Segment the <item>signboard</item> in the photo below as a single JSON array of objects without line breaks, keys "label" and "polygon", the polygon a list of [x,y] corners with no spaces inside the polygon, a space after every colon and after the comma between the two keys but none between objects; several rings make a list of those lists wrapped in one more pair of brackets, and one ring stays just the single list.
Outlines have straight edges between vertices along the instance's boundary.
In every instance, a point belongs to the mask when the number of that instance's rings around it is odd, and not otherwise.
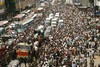
[{"label": "signboard", "polygon": [[17,51],[17,56],[18,58],[23,57],[28,57],[28,51]]}]

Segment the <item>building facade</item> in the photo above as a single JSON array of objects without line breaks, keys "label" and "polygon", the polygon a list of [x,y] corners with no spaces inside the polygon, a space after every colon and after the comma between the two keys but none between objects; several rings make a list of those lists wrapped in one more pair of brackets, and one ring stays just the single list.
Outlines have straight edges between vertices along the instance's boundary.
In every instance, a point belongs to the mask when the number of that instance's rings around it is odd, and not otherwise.
[{"label": "building facade", "polygon": [[4,15],[5,11],[5,7],[4,0],[0,0],[0,20],[4,19],[2,18]]},{"label": "building facade", "polygon": [[[16,8],[17,11],[23,10],[28,6],[29,6],[33,5],[35,0],[15,0]],[[1,20],[5,17],[6,13],[5,0],[0,0],[0,20]]]},{"label": "building facade", "polygon": [[32,6],[34,4],[34,0],[15,0],[16,4],[16,6],[17,10],[22,9],[24,9],[28,6]]}]

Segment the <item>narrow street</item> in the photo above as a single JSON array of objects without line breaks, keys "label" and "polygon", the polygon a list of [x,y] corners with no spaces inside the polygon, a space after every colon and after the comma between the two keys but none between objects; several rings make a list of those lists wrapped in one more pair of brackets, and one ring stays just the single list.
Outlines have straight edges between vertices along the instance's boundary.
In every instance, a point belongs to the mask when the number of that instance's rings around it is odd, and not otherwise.
[{"label": "narrow street", "polygon": [[[74,5],[64,4],[63,3],[61,0],[52,0],[52,2],[44,1],[40,1],[40,5],[38,2],[37,8],[29,10],[26,12],[21,13],[23,14],[19,14],[13,18],[12,17],[13,21],[12,20],[11,25],[9,25],[6,27],[4,28],[7,28],[6,32],[6,36],[3,36],[3,34],[1,34],[1,43],[2,43],[1,47],[0,52],[5,52],[0,54],[1,57],[0,62],[1,67],[99,67],[100,63],[100,26],[98,25],[100,20],[100,18],[98,17],[94,17],[91,13],[92,11],[87,12],[82,9],[81,9]],[[47,5],[45,6],[41,5],[41,3]],[[12,42],[10,44],[10,42],[12,38]],[[21,30],[19,33],[18,30]],[[7,22],[3,23],[6,24]],[[2,56],[5,55],[5,57]],[[1,26],[3,25],[2,23]]]}]

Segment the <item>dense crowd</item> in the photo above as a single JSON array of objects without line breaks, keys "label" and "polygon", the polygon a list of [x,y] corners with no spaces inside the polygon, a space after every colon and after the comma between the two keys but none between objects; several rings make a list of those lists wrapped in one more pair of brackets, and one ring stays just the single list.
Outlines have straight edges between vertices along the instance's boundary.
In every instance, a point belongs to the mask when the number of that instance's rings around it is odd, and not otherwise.
[{"label": "dense crowd", "polygon": [[[66,67],[77,67],[75,66],[83,67],[87,67],[88,63],[87,62],[87,58],[90,58],[89,64],[90,62],[90,67],[95,67],[95,64],[94,59],[97,52],[98,54],[99,48],[100,50],[99,46],[100,42],[99,44],[100,38],[100,31],[95,29],[92,29],[90,26],[92,18],[91,16],[91,20],[85,17],[92,14],[88,14],[82,11],[79,11],[79,9],[75,7],[71,6],[65,6],[67,7],[63,7],[63,9],[60,9],[60,10],[64,12],[61,12],[63,20],[64,18],[65,20],[65,26],[61,28],[59,26],[55,28],[51,35],[50,34],[49,41],[46,41],[45,45],[42,46],[39,59],[37,61],[37,66],[40,67],[63,67],[61,66]],[[57,11],[52,11],[55,12]],[[59,11],[59,8],[58,10]]]},{"label": "dense crowd", "polygon": [[[44,41],[42,44],[41,41],[39,45],[43,45],[40,47],[39,46],[37,50],[32,50],[32,52],[30,52],[33,56],[31,58],[32,62],[31,62],[30,66],[35,67],[63,67],[61,66],[66,67],[77,67],[75,66],[83,67],[87,67],[88,63],[87,62],[87,58],[90,58],[89,64],[90,62],[90,67],[95,67],[95,61],[94,63],[95,54],[96,56],[100,48],[99,47],[100,31],[95,29],[92,29],[90,26],[90,25],[92,22],[92,18],[88,19],[89,18],[84,18],[89,15],[91,14],[86,15],[88,14],[82,11],[79,11],[79,9],[75,7],[71,6],[67,6],[62,9],[60,9],[61,14],[62,14],[61,17],[62,18],[65,20],[65,23],[63,27],[59,27],[58,25],[55,29],[54,28],[50,36],[49,35],[49,39]],[[51,11],[54,13],[57,11],[59,11],[59,9],[57,10],[56,10],[57,8]],[[29,32],[27,33],[28,35],[32,34],[32,32],[31,30],[29,34]],[[26,37],[27,39],[27,37],[31,38],[33,38],[25,35]]]},{"label": "dense crowd", "polygon": [[[60,27],[58,26],[53,29],[51,33],[51,34],[48,39],[44,40],[43,39],[40,43],[39,41],[39,45],[37,49],[32,48],[31,52],[30,50],[30,55],[28,59],[24,59],[24,63],[26,63],[26,61],[29,65],[29,67],[77,67],[88,67],[87,58],[90,58],[89,64],[90,62],[90,67],[95,67],[95,64],[94,59],[97,54],[98,56],[98,51],[100,51],[100,31],[96,29],[91,28],[90,24],[94,22],[92,21],[92,17],[88,16],[91,15],[83,11],[80,11],[77,7],[68,5],[66,6],[64,6],[57,8],[57,5],[55,10],[55,7],[54,9],[52,8],[51,12],[56,13],[54,12],[58,12],[57,11],[61,13],[61,17],[60,18],[64,19],[64,26]],[[37,26],[41,23],[36,23],[35,22],[34,27],[30,27],[29,30],[28,30],[17,35],[17,39],[11,44],[14,45],[15,45],[20,42],[25,42],[32,43],[34,46],[34,34],[33,36],[35,26]],[[13,57],[15,58],[17,56],[13,56],[16,55],[16,48],[13,47],[13,50],[11,50],[10,58],[8,60]],[[90,19],[88,18],[87,17],[87,16],[91,18]]]}]

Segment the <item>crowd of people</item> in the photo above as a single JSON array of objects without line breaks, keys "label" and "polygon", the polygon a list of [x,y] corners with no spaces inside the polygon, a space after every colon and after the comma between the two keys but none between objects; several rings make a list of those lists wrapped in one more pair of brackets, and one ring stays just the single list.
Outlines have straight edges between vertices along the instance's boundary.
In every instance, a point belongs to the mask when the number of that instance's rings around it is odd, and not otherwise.
[{"label": "crowd of people", "polygon": [[[50,36],[46,39],[39,42],[39,45],[37,49],[35,50],[33,47],[29,54],[31,55],[27,58],[27,62],[26,59],[24,59],[26,65],[26,62],[29,64],[29,67],[88,67],[88,63],[87,58],[89,58],[89,66],[91,67],[95,67],[95,63],[94,60],[96,55],[98,55],[100,48],[100,30],[98,30],[95,28],[91,28],[90,24],[96,21],[92,21],[92,17],[90,15],[92,14],[88,13],[84,12],[85,11],[80,11],[77,7],[68,5],[65,5],[61,7],[55,6],[55,8],[52,8],[51,12],[55,13],[56,12],[60,12],[60,18],[64,19],[64,25],[65,26],[61,27],[58,26],[53,29]],[[32,43],[34,46],[34,33],[33,35],[36,26],[40,25],[41,23],[37,20],[35,24],[26,31],[21,33],[17,35],[17,39],[11,44],[15,46],[17,43],[22,42]],[[13,47],[13,50],[11,49],[9,56],[8,60],[16,58],[16,48]],[[89,17],[91,18],[86,18]],[[19,61],[21,62],[20,59]],[[6,58],[7,60],[7,57]]]},{"label": "crowd of people", "polygon": [[[96,29],[91,28],[90,24],[93,23],[92,19],[90,12],[89,14],[79,10],[77,7],[69,6],[68,5],[65,7],[62,8],[64,9],[60,9],[61,10],[62,18],[65,19],[65,26],[61,28],[57,27],[55,28],[49,38],[49,41],[45,41],[47,42],[42,46],[40,53],[39,51],[40,55],[40,56],[36,63],[38,64],[35,66],[42,67],[75,67],[77,66],[82,67],[86,67],[90,66],[91,67],[95,67],[95,64],[94,59],[100,48],[99,47],[100,35],[100,31]],[[90,19],[85,17],[87,16],[91,17]],[[87,60],[87,58],[90,58],[90,60],[88,61]],[[58,10],[59,12],[59,8]],[[54,10],[53,12],[55,12]],[[89,62],[89,66],[88,63]]]}]

